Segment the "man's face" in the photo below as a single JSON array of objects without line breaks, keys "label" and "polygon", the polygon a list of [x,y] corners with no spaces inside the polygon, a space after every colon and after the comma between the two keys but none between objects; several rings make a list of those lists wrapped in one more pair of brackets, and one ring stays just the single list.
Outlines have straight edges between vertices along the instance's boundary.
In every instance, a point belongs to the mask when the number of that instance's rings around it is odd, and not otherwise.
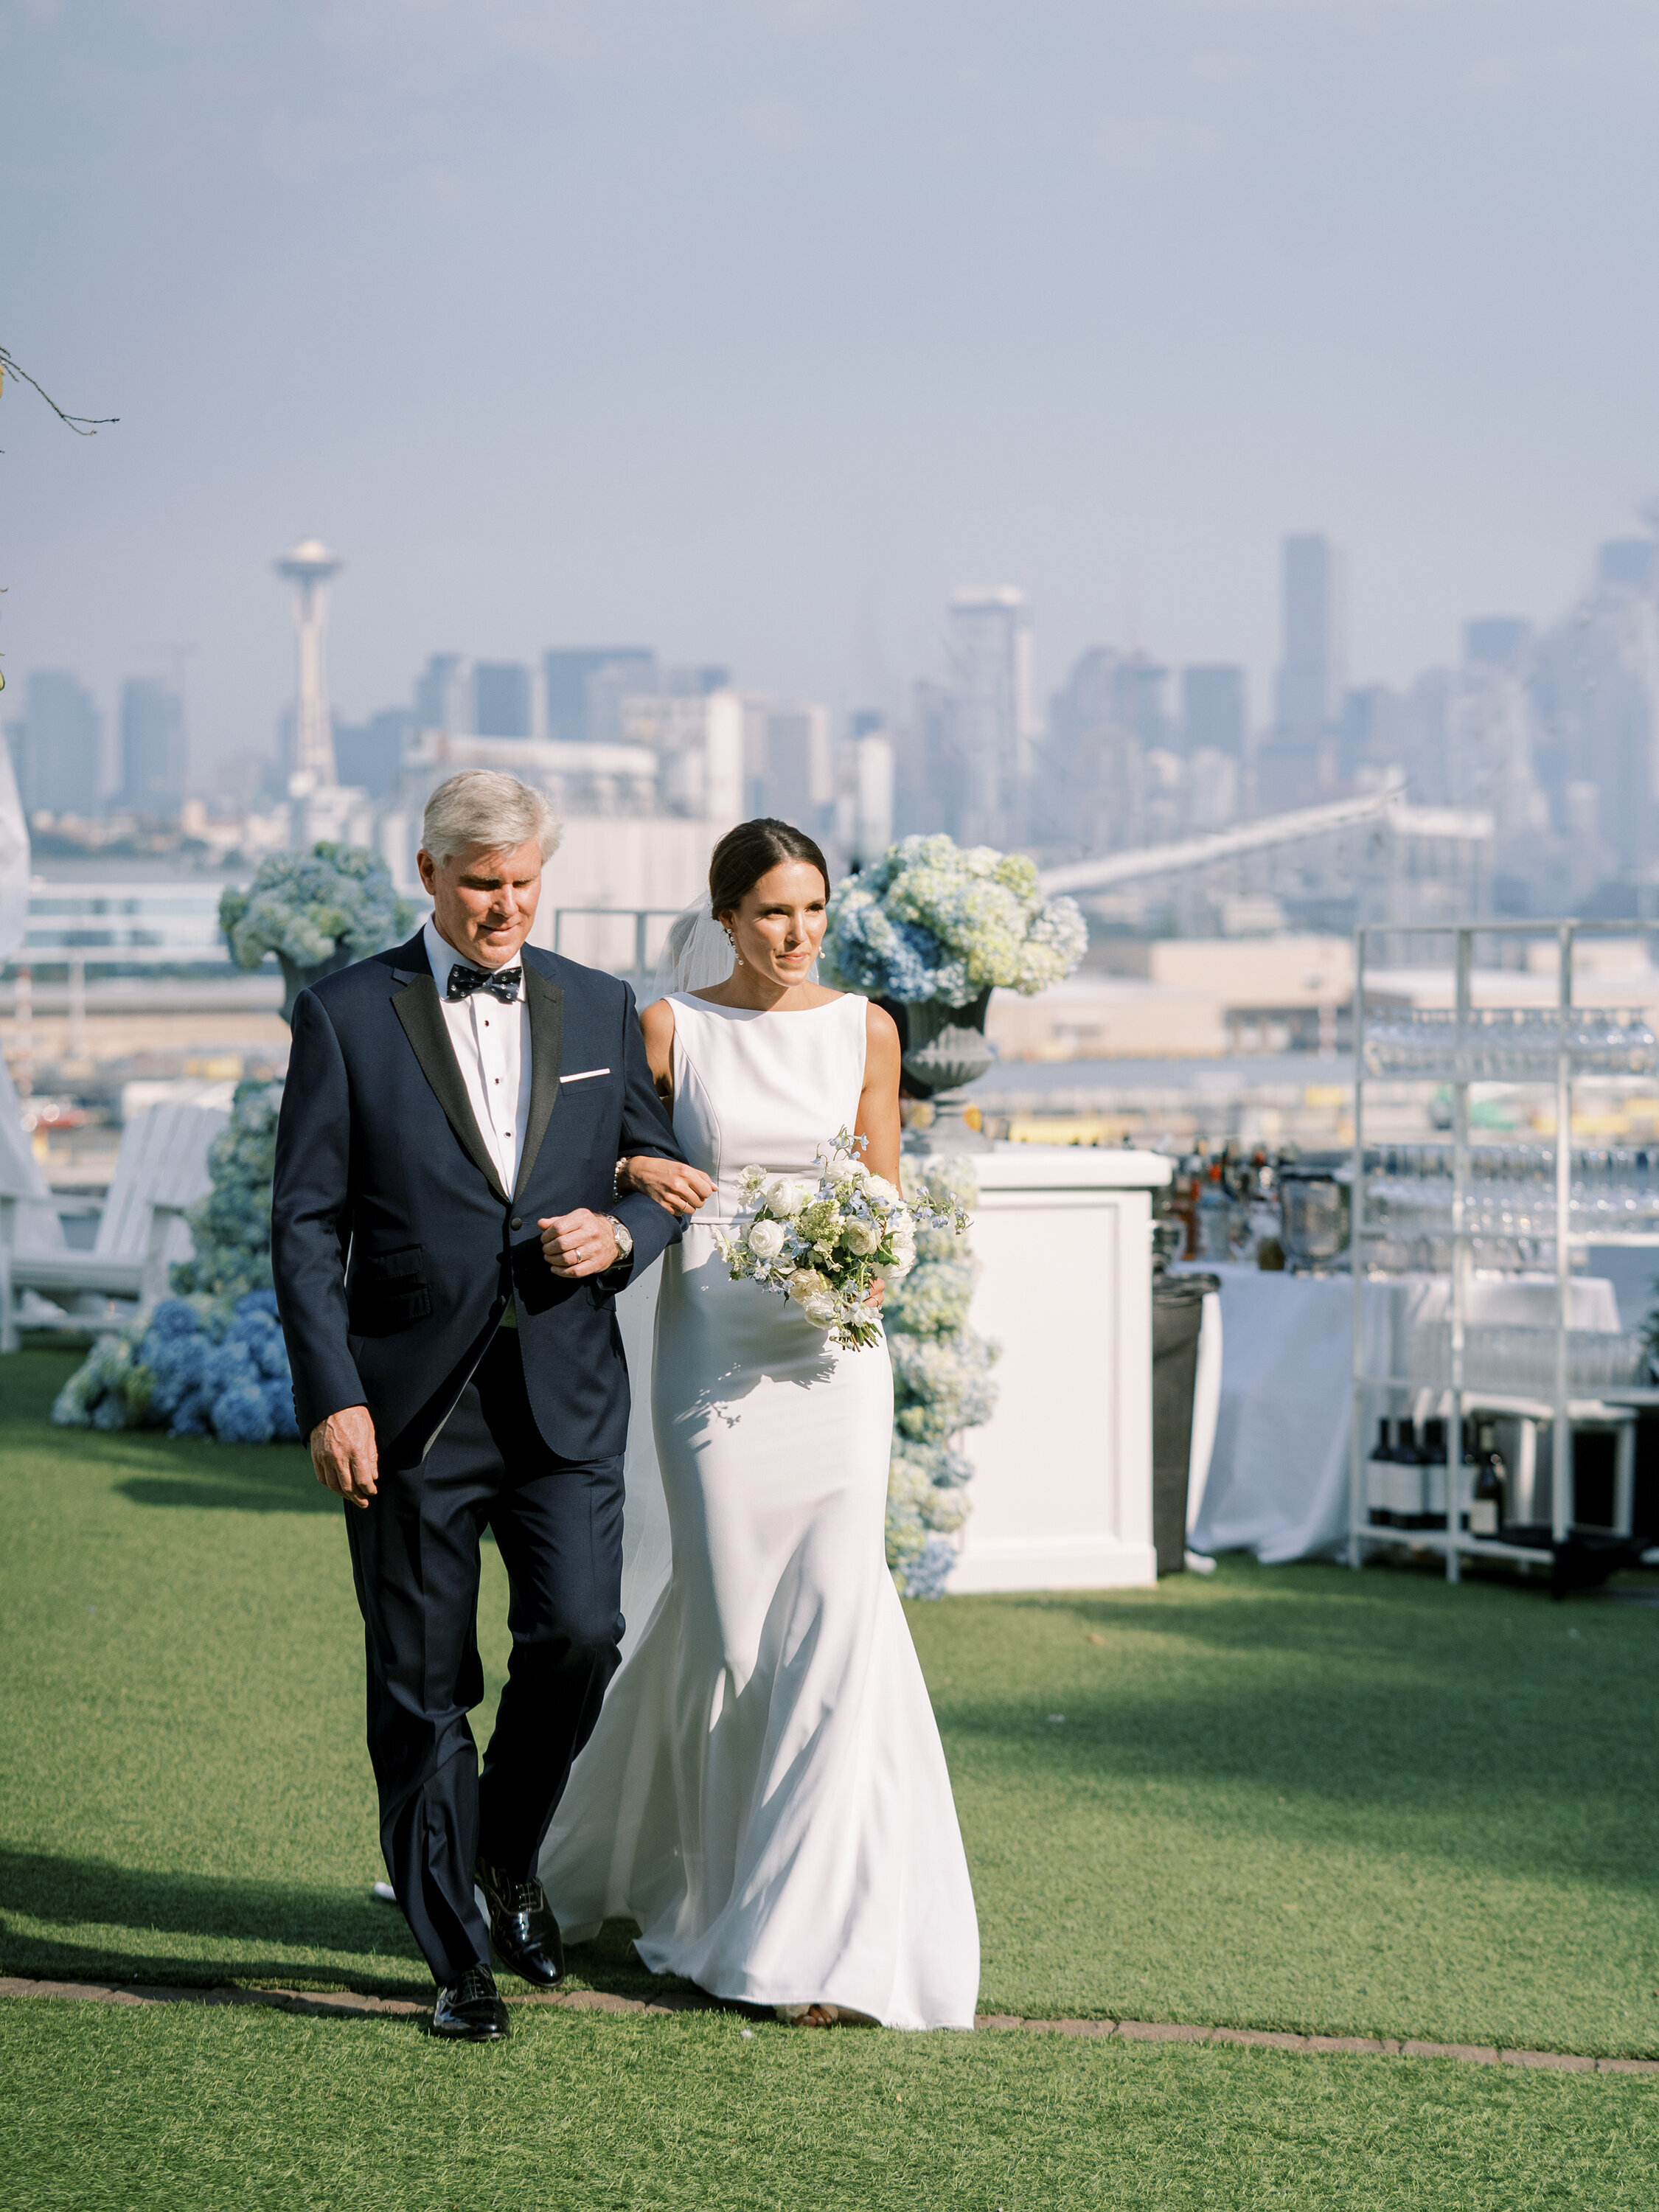
[{"label": "man's face", "polygon": [[439,933],[466,960],[482,969],[492,969],[512,963],[529,931],[536,914],[544,864],[539,842],[533,840],[507,852],[467,846],[448,860],[438,861],[423,848],[416,856],[422,882],[434,902],[434,920]]}]

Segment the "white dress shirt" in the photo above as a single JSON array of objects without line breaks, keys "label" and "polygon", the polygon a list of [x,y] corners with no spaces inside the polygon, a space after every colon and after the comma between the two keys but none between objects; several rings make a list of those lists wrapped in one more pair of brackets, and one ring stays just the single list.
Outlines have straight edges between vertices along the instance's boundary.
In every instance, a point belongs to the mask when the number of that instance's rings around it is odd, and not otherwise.
[{"label": "white dress shirt", "polygon": [[504,1002],[488,992],[477,990],[466,999],[451,1002],[446,996],[452,966],[477,966],[449,945],[429,918],[423,927],[423,939],[451,1041],[481,1137],[496,1166],[504,1191],[510,1196],[514,1191],[530,1100],[532,1069],[526,988],[520,974],[516,1004]]}]

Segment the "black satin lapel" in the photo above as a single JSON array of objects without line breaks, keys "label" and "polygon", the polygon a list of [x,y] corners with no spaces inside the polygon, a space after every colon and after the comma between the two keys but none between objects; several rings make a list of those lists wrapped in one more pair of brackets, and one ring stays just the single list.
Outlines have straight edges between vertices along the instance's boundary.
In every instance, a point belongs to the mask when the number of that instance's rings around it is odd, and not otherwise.
[{"label": "black satin lapel", "polygon": [[506,1198],[496,1167],[483,1143],[449,1036],[435,983],[429,973],[417,975],[393,996],[392,1005],[419,1063],[459,1141],[499,1197]]},{"label": "black satin lapel", "polygon": [[514,1196],[516,1200],[526,1190],[558,1096],[564,1006],[562,988],[526,962],[525,981],[532,1049],[532,1089]]}]

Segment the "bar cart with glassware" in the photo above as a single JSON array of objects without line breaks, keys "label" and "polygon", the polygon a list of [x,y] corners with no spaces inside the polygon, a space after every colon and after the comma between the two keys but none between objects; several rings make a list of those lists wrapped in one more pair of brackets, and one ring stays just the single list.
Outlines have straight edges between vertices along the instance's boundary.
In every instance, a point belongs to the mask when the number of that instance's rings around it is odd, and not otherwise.
[{"label": "bar cart with glassware", "polygon": [[[1454,1583],[1467,1559],[1550,1567],[1557,1591],[1638,1560],[1644,1544],[1632,1532],[1638,1409],[1659,1405],[1642,1338],[1618,1328],[1577,1327],[1573,1257],[1592,1244],[1659,1247],[1659,1146],[1575,1143],[1571,1110],[1576,1082],[1592,1076],[1624,1088],[1659,1074],[1659,1044],[1646,1011],[1574,1005],[1574,949],[1582,937],[1648,934],[1659,924],[1571,921],[1412,925],[1412,933],[1451,939],[1455,968],[1451,1009],[1403,1009],[1368,1001],[1367,957],[1374,940],[1400,934],[1400,925],[1361,925],[1355,933],[1353,1129],[1349,1245],[1354,1303],[1348,1559],[1358,1568],[1369,1547],[1407,1544],[1442,1553]],[[1477,939],[1549,938],[1558,947],[1554,1006],[1492,1008],[1472,1003]],[[1449,1128],[1443,1141],[1381,1146],[1367,1135],[1367,1091],[1401,1083],[1436,1083],[1449,1098]],[[1491,1084],[1551,1087],[1555,1128],[1548,1144],[1471,1135],[1471,1088]],[[1417,1291],[1400,1299],[1391,1330],[1367,1327],[1367,1304],[1380,1278]],[[1595,1482],[1597,1518],[1580,1510],[1574,1440],[1612,1476]],[[1375,1357],[1379,1340],[1393,1346],[1382,1372]],[[1506,1459],[1493,1441],[1499,1426],[1510,1440]],[[1522,1286],[1548,1301],[1525,1306]]]}]

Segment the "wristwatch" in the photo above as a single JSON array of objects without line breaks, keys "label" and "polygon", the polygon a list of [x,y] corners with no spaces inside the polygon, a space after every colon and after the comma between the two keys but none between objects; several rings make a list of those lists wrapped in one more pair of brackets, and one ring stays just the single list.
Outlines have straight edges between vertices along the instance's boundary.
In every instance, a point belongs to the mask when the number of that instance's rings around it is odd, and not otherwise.
[{"label": "wristwatch", "polygon": [[612,1229],[617,1248],[617,1256],[611,1264],[612,1269],[631,1260],[634,1248],[634,1239],[631,1232],[625,1224],[614,1214],[603,1217]]}]

